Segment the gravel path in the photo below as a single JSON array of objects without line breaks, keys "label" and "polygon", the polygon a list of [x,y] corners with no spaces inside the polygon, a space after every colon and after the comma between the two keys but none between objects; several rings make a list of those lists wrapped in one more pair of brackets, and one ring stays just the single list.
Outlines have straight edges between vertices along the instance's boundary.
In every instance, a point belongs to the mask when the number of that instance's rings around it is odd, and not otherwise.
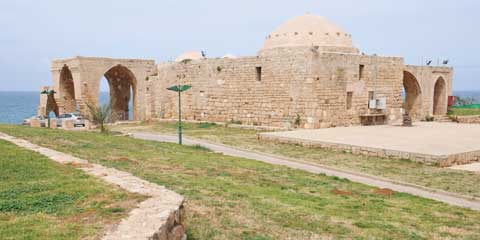
[{"label": "gravel path", "polygon": [[[184,138],[183,143],[187,145],[200,145],[216,152],[222,153],[226,155],[256,160],[272,164],[286,166],[292,168],[298,169],[317,174],[325,174],[329,176],[334,176],[351,180],[352,181],[380,188],[387,188],[399,192],[407,193],[421,197],[431,199],[458,206],[480,211],[480,200],[472,197],[464,196],[453,193],[440,190],[432,189],[408,183],[399,182],[393,180],[365,174],[361,173],[342,170],[316,164],[296,161],[278,156],[254,152],[243,150],[220,144],[197,140]],[[131,133],[132,137],[140,139],[167,142],[178,142],[178,137],[176,136],[148,133],[141,133]]]}]

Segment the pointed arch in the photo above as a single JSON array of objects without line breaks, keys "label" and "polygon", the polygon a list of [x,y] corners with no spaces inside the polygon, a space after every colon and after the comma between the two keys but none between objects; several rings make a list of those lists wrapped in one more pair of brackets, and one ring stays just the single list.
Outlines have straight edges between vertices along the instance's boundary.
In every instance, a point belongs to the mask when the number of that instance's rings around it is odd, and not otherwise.
[{"label": "pointed arch", "polygon": [[68,66],[65,64],[62,68],[60,72],[60,79],[59,83],[60,95],[60,100],[63,102],[63,106],[64,112],[75,112],[77,109],[77,105],[75,97],[75,89],[74,80],[71,72]]},{"label": "pointed arch", "polygon": [[420,117],[422,110],[422,91],[419,83],[416,77],[411,73],[407,71],[404,71],[403,83],[404,91],[404,108],[405,112],[415,119],[416,118]]},{"label": "pointed arch", "polygon": [[[110,91],[110,101],[112,113],[112,121],[125,120],[129,120],[130,113],[133,112],[133,119],[135,119],[137,114],[136,111],[136,89],[137,81],[133,73],[126,67],[122,65],[118,64],[110,68],[105,72],[104,76],[107,80]],[[133,100],[133,109],[129,109],[129,103],[132,98]]]},{"label": "pointed arch", "polygon": [[443,115],[447,114],[447,97],[446,82],[443,77],[439,77],[436,81],[434,86],[433,103],[433,114],[436,115]]}]

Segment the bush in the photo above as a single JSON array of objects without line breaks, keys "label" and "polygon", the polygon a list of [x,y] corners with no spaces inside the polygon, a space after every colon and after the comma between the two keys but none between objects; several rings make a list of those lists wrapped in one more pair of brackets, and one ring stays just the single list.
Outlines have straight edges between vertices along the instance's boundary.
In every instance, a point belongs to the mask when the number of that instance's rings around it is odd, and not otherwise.
[{"label": "bush", "polygon": [[466,97],[464,98],[456,96],[455,98],[454,105],[455,106],[460,107],[474,104],[475,100],[474,98],[470,97]]},{"label": "bush", "polygon": [[299,127],[301,124],[301,118],[299,114],[297,114],[295,120],[294,121],[294,125],[295,127]]},{"label": "bush", "polygon": [[203,128],[203,129],[212,127],[218,125],[215,123],[208,122],[206,123],[200,123],[198,126],[198,128]]},{"label": "bush", "polygon": [[425,121],[429,122],[433,122],[435,120],[434,116],[431,116],[429,115],[425,117]]},{"label": "bush", "polygon": [[105,124],[109,122],[111,118],[111,104],[109,103],[98,107],[87,104],[87,106],[89,110],[88,120],[99,126],[102,133],[106,133],[107,131]]}]

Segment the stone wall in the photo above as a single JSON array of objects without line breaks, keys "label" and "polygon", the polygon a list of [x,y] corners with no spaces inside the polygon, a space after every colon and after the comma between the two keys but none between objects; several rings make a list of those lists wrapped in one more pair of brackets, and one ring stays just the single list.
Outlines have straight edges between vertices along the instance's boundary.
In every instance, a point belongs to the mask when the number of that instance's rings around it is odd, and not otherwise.
[{"label": "stone wall", "polygon": [[472,124],[480,124],[480,115],[477,115],[473,116],[456,116],[454,120],[455,121],[459,123]]},{"label": "stone wall", "polygon": [[[51,67],[53,82],[53,88],[56,92],[55,99],[61,113],[72,112],[78,109],[84,114],[88,113],[86,105],[88,103],[95,105],[99,105],[100,87],[100,82],[103,76],[110,70],[116,67],[120,66],[131,75],[131,79],[121,79],[121,81],[132,81],[134,108],[133,110],[135,119],[145,119],[145,90],[145,78],[155,72],[155,60],[129,59],[117,59],[107,58],[85,57],[74,57],[74,58],[54,60]],[[73,107],[68,103],[67,94],[62,86],[63,82],[62,75],[62,71],[69,71],[73,80],[74,102]]]},{"label": "stone wall", "polygon": [[[360,114],[369,114],[368,105],[369,92],[374,92],[375,97],[387,97],[387,109],[384,111],[389,121],[400,119],[402,102],[401,95],[402,87],[403,59],[392,57],[381,57],[352,54],[326,53],[315,52],[311,48],[282,48],[263,51],[261,56],[232,59],[211,59],[195,60],[185,63],[163,63],[158,65],[158,73],[154,76],[149,77],[147,99],[152,113],[151,118],[177,118],[177,95],[164,89],[175,84],[190,84],[194,87],[183,94],[182,112],[186,120],[225,122],[240,122],[244,124],[283,127],[291,127],[299,117],[301,127],[312,128],[355,125],[360,123]],[[346,96],[349,91],[353,92],[352,109],[346,109]],[[361,80],[359,74],[360,65],[364,65]]]},{"label": "stone wall", "polygon": [[[453,75],[454,73],[453,68],[449,67],[421,66],[418,66],[406,65],[405,70],[413,75],[418,82],[420,89],[421,106],[422,110],[419,119],[423,119],[427,116],[438,115],[447,115],[447,102],[448,96],[452,96],[453,82]],[[445,81],[445,90],[440,97],[441,98],[440,103],[441,106],[438,112],[434,112],[434,105],[435,87],[436,83],[443,80]]]},{"label": "stone wall", "polygon": [[[54,61],[52,65],[56,105],[60,113],[71,112],[79,108],[83,113],[87,113],[86,103],[98,104],[100,91],[100,80],[105,74],[115,91],[111,91],[111,97],[117,108],[114,112],[127,112],[129,106],[125,104],[129,98],[133,98],[134,106],[134,120],[170,119],[177,118],[178,100],[176,93],[169,91],[165,88],[178,84],[190,84],[194,87],[183,94],[183,116],[186,120],[241,123],[249,125],[288,128],[294,127],[313,128],[358,125],[371,116],[380,116],[387,123],[398,123],[402,118],[404,103],[402,93],[406,71],[419,90],[417,120],[433,114],[442,115],[446,113],[447,96],[451,95],[453,72],[452,68],[442,67],[406,66],[401,57],[383,57],[352,53],[325,52],[314,47],[289,47],[262,50],[258,56],[235,58],[218,58],[202,59],[180,62],[166,62],[156,65],[153,60],[95,58],[78,57]],[[386,108],[381,110],[369,108],[369,99],[386,99]],[[437,82],[445,83],[442,92],[435,91]],[[133,96],[128,92],[115,90],[133,87]],[[66,91],[73,88],[75,93]],[[61,73],[68,70],[70,74]]]}]

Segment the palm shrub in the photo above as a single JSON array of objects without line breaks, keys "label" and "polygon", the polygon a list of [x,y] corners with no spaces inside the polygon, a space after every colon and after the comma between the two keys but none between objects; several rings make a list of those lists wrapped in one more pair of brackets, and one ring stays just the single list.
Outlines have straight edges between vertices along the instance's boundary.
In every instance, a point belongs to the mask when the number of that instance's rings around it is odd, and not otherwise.
[{"label": "palm shrub", "polygon": [[111,105],[109,102],[108,104],[104,104],[100,106],[96,106],[88,104],[87,105],[90,115],[89,113],[88,119],[93,123],[99,126],[102,133],[106,133],[107,131],[105,125],[110,121],[111,117]]}]

